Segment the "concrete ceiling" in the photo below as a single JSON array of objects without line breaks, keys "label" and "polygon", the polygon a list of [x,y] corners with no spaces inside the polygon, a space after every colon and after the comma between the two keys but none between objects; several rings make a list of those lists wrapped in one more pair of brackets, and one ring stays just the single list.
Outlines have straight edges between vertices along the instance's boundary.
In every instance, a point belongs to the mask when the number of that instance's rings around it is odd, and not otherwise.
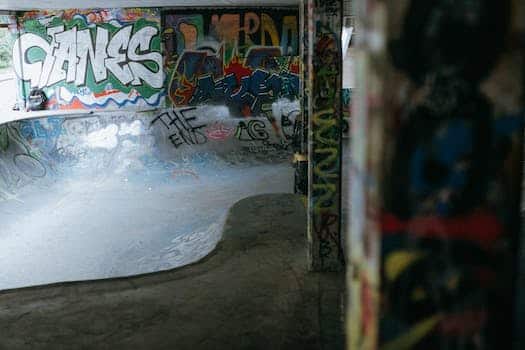
[{"label": "concrete ceiling", "polygon": [[106,8],[137,7],[165,7],[188,6],[194,7],[199,6],[207,7],[212,6],[272,6],[295,5],[299,4],[301,0],[153,0],[149,1],[143,0],[105,0],[107,1],[93,0],[76,1],[66,0],[0,0],[0,10],[19,10],[42,9],[56,9],[79,8],[93,8],[102,7]]}]

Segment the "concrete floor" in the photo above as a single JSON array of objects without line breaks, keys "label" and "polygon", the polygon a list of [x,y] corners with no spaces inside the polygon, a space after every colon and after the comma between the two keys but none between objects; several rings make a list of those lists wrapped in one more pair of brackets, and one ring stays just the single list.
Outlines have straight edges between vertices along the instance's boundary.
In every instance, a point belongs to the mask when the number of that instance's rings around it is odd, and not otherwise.
[{"label": "concrete floor", "polygon": [[344,344],[342,319],[344,280],[343,274],[316,274],[307,272],[306,249],[306,214],[300,199],[287,193],[253,197],[240,201],[231,209],[226,222],[224,235],[216,250],[201,262],[166,272],[137,277],[91,282],[80,282],[0,292],[0,349],[240,349],[342,349]]}]

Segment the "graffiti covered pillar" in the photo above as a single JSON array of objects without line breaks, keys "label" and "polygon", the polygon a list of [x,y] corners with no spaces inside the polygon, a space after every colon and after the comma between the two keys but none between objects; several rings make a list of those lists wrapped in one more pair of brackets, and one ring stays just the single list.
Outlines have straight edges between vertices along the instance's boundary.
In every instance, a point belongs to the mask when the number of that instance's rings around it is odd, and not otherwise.
[{"label": "graffiti covered pillar", "polygon": [[342,0],[307,0],[308,39],[307,44],[307,64],[308,69],[306,86],[309,96],[307,104],[310,130],[309,169],[309,249],[311,269],[315,271],[335,271],[342,270],[344,263],[343,249],[341,243],[341,159],[341,112],[342,64],[341,43],[342,21]]},{"label": "graffiti covered pillar", "polygon": [[380,181],[382,172],[384,141],[384,120],[385,114],[383,102],[384,85],[386,13],[384,2],[373,0],[354,1],[357,21],[356,25],[360,33],[357,37],[356,47],[354,51],[356,80],[352,98],[352,120],[350,128],[351,149],[350,184],[350,202],[349,237],[347,241],[347,247],[349,254],[349,267],[347,271],[347,282],[348,294],[347,331],[349,349],[377,350],[379,295],[380,227],[377,218],[381,206]]},{"label": "graffiti covered pillar", "polygon": [[518,1],[468,0],[427,2],[416,0],[358,1],[361,45],[358,61],[358,77],[352,127],[353,172],[352,177],[352,226],[349,323],[351,349],[512,349],[515,307],[516,254],[519,243],[523,108],[523,63],[521,54],[523,33],[517,27],[524,19],[515,17]]}]

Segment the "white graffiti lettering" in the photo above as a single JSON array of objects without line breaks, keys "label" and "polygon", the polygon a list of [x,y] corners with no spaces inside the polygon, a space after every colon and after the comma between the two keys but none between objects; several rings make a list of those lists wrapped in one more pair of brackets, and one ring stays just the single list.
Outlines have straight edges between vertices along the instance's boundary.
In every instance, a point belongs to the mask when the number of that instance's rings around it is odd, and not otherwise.
[{"label": "white graffiti lettering", "polygon": [[[15,41],[12,52],[15,71],[19,78],[30,83],[32,88],[40,88],[49,87],[61,82],[74,83],[77,87],[86,85],[88,66],[92,68],[94,83],[100,83],[108,78],[108,71],[124,85],[140,86],[145,83],[156,89],[162,88],[163,84],[162,57],[160,52],[152,51],[151,47],[152,39],[159,34],[158,28],[150,26],[145,27],[133,33],[133,25],[121,27],[110,39],[109,31],[101,27],[96,27],[95,40],[94,44],[91,29],[78,30],[76,26],[66,31],[63,26],[52,27],[47,29],[48,38],[44,38],[32,33],[24,33]],[[39,49],[43,51],[43,58],[31,61],[29,53]],[[151,69],[152,63],[156,64],[156,69]]]}]

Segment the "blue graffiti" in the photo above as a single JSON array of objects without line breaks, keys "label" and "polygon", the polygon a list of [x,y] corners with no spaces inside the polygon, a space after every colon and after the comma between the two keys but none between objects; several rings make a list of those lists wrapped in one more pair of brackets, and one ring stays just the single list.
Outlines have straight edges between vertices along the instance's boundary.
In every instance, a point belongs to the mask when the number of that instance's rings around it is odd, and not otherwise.
[{"label": "blue graffiti", "polygon": [[[411,162],[411,191],[418,196],[426,197],[442,189],[447,188],[453,191],[459,191],[466,185],[468,177],[468,167],[461,166],[461,161],[468,161],[469,157],[473,151],[473,134],[472,125],[466,121],[462,120],[456,120],[448,123],[444,129],[440,131],[428,145],[418,147],[412,157]],[[446,215],[450,209],[446,200],[438,199],[437,209],[440,214]],[[434,176],[428,173],[430,171],[440,171],[440,176]]]},{"label": "blue graffiti", "polygon": [[198,79],[195,91],[190,101],[191,106],[210,101],[219,100],[225,100],[229,104],[234,104],[242,107],[248,106],[252,113],[260,113],[264,104],[275,100],[280,97],[293,99],[299,96],[300,81],[297,75],[289,73],[279,74],[271,73],[258,69],[249,76],[242,78],[239,85],[234,74],[230,74],[222,78],[215,80],[211,75],[207,75]]},{"label": "blue graffiti", "polygon": [[[410,190],[416,197],[425,198],[438,194],[442,190],[447,190],[453,193],[458,193],[467,186],[469,175],[469,165],[472,161],[472,155],[474,151],[474,132],[472,122],[459,119],[450,121],[424,145],[420,145],[414,152],[410,161],[410,177],[411,181]],[[521,132],[525,124],[525,118],[523,112],[515,115],[503,116],[493,120],[493,129],[492,140],[486,140],[494,144],[504,141]],[[447,215],[451,208],[446,198],[436,198],[436,209],[440,215]],[[431,172],[439,172],[436,176]]]},{"label": "blue graffiti", "polygon": [[47,119],[47,126],[44,126],[40,120],[28,120],[20,122],[20,132],[23,137],[28,140],[43,139],[52,139],[56,138],[62,134],[62,126],[63,118],[58,118],[52,117]]}]

